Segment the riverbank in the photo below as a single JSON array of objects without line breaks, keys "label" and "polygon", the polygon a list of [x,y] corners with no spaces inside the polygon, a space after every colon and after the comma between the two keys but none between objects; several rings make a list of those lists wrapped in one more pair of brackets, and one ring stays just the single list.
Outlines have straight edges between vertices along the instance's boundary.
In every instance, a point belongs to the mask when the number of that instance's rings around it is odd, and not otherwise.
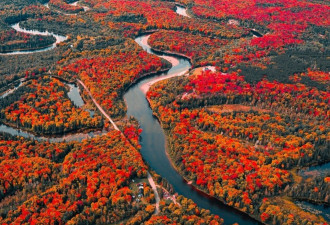
[{"label": "riverbank", "polygon": [[25,48],[12,49],[7,51],[2,51],[1,50],[0,55],[10,55],[10,53],[19,52],[23,52],[21,53],[33,51],[38,51],[42,49],[50,48],[51,47],[55,44],[57,43],[55,42],[52,43],[47,45],[37,47]]},{"label": "riverbank", "polygon": [[77,134],[87,134],[92,132],[94,133],[98,132],[102,132],[103,128],[104,127],[94,128],[87,128],[71,129],[66,131],[55,133],[39,133],[25,127],[21,127],[16,124],[7,122],[7,121],[0,120],[0,125],[2,124],[17,130],[18,131],[22,131],[32,135],[38,138],[43,138],[47,139],[56,138],[62,138],[66,136],[69,136]]},{"label": "riverbank", "polygon": [[[133,116],[137,119],[142,129],[141,138],[140,142],[142,147],[140,151],[147,165],[148,165],[158,174],[166,179],[173,187],[175,192],[193,200],[199,207],[210,210],[211,212],[220,216],[225,219],[225,224],[231,224],[235,223],[244,224],[262,224],[245,213],[227,205],[216,199],[206,195],[205,192],[195,189],[192,185],[188,185],[184,178],[173,166],[172,162],[168,156],[165,147],[167,140],[159,120],[152,111],[150,107],[150,103],[141,89],[144,84],[161,79],[169,78],[167,75],[173,76],[173,74],[181,73],[184,71],[189,71],[191,65],[188,58],[174,54],[174,57],[179,61],[179,65],[173,67],[165,74],[159,78],[150,78],[142,81],[128,90],[124,97],[127,107],[127,117]],[[152,51],[146,40],[148,34],[136,39],[136,42],[140,44],[143,49],[150,53],[153,53],[160,57],[165,53],[158,54]],[[171,61],[174,63],[177,61]]]},{"label": "riverbank", "polygon": [[63,36],[55,34],[56,33],[49,32],[46,30],[41,32],[41,31],[34,30],[30,30],[20,27],[20,22],[19,22],[12,25],[11,26],[15,31],[32,35],[51,36],[52,36],[55,38],[55,42],[51,44],[47,45],[43,47],[34,48],[30,48],[19,50],[15,50],[5,53],[0,53],[0,55],[6,56],[7,55],[15,55],[26,54],[30,54],[47,51],[54,49],[57,45],[58,44],[67,40],[68,38],[67,36]]},{"label": "riverbank", "polygon": [[[222,204],[232,208],[233,210],[237,210],[240,213],[242,213],[254,220],[259,224],[264,224],[266,223],[262,223],[259,219],[258,216],[249,214],[236,207],[232,206],[230,206],[225,202],[221,199],[214,196],[209,195],[206,191],[206,190],[201,189],[194,184],[194,181],[190,180],[187,176],[184,175],[184,172],[179,169],[179,165],[176,165],[174,161],[172,160],[174,157],[171,153],[170,149],[168,146],[170,139],[169,135],[168,130],[164,128],[162,121],[161,121],[156,113],[153,113],[154,117],[156,117],[163,130],[165,131],[165,153],[171,165],[177,172],[181,176],[185,183],[191,187],[194,190],[205,197],[211,200],[218,201],[218,204]],[[150,100],[147,98],[147,99],[151,108]]]}]

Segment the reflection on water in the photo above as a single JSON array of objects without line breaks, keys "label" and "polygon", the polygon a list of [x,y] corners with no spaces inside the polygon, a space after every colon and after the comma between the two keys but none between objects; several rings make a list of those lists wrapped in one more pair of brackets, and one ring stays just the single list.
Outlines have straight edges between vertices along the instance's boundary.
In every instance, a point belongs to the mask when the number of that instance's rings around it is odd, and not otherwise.
[{"label": "reflection on water", "polygon": [[[184,181],[180,174],[173,168],[165,152],[165,134],[158,121],[153,115],[153,113],[145,96],[139,88],[144,84],[156,78],[152,77],[140,81],[129,89],[124,96],[125,101],[127,105],[127,116],[134,116],[138,121],[142,129],[141,138],[141,153],[144,159],[152,169],[156,171],[160,175],[171,183],[177,193],[193,200],[199,207],[210,210],[213,213],[218,215],[222,218],[224,218],[225,224],[232,224],[236,222],[240,224],[250,225],[260,223],[246,215],[222,203],[215,199],[211,199],[194,189]],[[166,73],[159,75],[163,76],[184,71],[190,68],[191,66],[188,60],[180,57],[174,57],[179,60],[179,64],[177,66],[173,67]],[[147,35],[140,36],[134,40],[145,50],[150,53],[152,53],[151,49],[144,41]],[[156,55],[161,56],[158,53]]]},{"label": "reflection on water", "polygon": [[328,221],[330,221],[330,207],[326,206],[318,205],[303,201],[297,201],[294,203],[304,210],[317,215],[320,215]]},{"label": "reflection on water", "polygon": [[[80,88],[74,84],[71,84],[61,81],[70,87],[70,91],[68,92],[68,96],[72,102],[73,102],[76,107],[81,107],[85,105],[85,104],[81,96],[80,92]],[[90,115],[93,119],[95,112],[95,111],[87,109],[86,109],[90,114]]]},{"label": "reflection on water", "polygon": [[324,176],[328,174],[330,174],[330,162],[320,165],[314,166],[312,166],[308,168],[301,169],[297,174],[305,178],[316,176]]},{"label": "reflection on water", "polygon": [[72,102],[73,102],[76,107],[82,107],[84,104],[84,102],[80,94],[80,90],[79,87],[73,84],[66,84],[70,87],[70,91],[68,92],[68,96]]}]

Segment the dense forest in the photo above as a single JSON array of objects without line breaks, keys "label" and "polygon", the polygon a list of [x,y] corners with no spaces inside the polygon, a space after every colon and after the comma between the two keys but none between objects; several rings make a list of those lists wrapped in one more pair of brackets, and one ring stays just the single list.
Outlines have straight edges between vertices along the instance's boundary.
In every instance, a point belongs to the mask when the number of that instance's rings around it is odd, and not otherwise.
[{"label": "dense forest", "polygon": [[91,118],[90,113],[74,106],[68,97],[68,87],[57,79],[46,77],[28,80],[25,84],[12,94],[0,99],[0,105],[2,109],[0,113],[0,118],[2,122],[14,126],[31,131],[38,134],[61,134],[79,130],[98,128],[102,127],[103,123],[102,117],[98,115]]},{"label": "dense forest", "polygon": [[[161,81],[151,86],[146,95],[153,113],[158,119],[166,135],[168,157],[181,176],[196,189],[245,214],[265,224],[328,224],[330,217],[322,216],[317,212],[300,207],[297,200],[325,206],[330,204],[330,171],[305,178],[299,171],[314,165],[322,165],[330,162],[330,98],[329,45],[330,5],[326,2],[314,0],[257,0],[253,1],[227,0],[210,1],[202,0],[80,0],[1,0],[0,5],[0,176],[0,224],[222,224],[227,222],[199,206],[194,201],[176,193],[175,188],[165,179],[156,173],[142,156],[143,141],[140,137],[142,130],[137,119],[127,116],[127,103],[123,98],[125,92],[142,79],[165,72],[180,62],[166,60],[142,49],[134,39],[144,34],[151,34],[147,42],[156,53],[188,58],[192,67],[185,75]],[[87,133],[88,138],[71,141],[64,139],[56,144],[48,137]],[[3,125],[17,131],[19,135],[21,131],[43,138],[44,142],[8,134]],[[18,32],[13,24],[17,24],[28,32]],[[176,13],[178,4],[184,9],[185,14]],[[44,31],[46,35],[36,35],[30,30]],[[41,50],[51,46],[48,50],[29,53],[23,51]],[[80,104],[76,104],[73,96],[77,94]],[[59,41],[57,34],[64,37]]]}]

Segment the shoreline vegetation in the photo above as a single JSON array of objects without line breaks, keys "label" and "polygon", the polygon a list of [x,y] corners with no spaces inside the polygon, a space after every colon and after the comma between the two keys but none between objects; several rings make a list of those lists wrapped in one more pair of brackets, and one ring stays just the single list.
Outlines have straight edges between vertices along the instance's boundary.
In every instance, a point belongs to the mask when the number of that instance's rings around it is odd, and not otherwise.
[{"label": "shoreline vegetation", "polygon": [[30,51],[35,51],[50,48],[48,47],[54,46],[52,45],[56,42],[43,46],[37,47],[25,48],[21,48],[13,49],[6,51],[0,51],[0,55],[3,54],[5,54],[17,52],[22,52],[22,53]]},{"label": "shoreline vegetation", "polygon": [[[208,224],[315,224],[327,223],[327,215],[303,207],[296,202],[303,201],[329,206],[330,172],[303,175],[298,171],[329,161],[329,112],[329,84],[327,31],[330,21],[326,17],[329,6],[318,1],[294,0],[289,3],[284,0],[251,2],[247,1],[222,2],[202,0],[190,0],[185,2],[106,0],[83,0],[82,5],[74,0],[38,0],[18,1],[4,0],[0,5],[4,10],[0,14],[0,39],[5,45],[4,53],[0,53],[1,95],[1,126],[15,133],[23,132],[16,137],[0,132],[0,223],[83,224],[171,224],[175,223]],[[186,197],[168,198],[167,190],[171,191],[170,184]],[[146,180],[150,168],[155,174],[156,186]],[[160,158],[168,168],[158,168]],[[25,138],[26,134],[36,136],[35,140]],[[71,135],[77,135],[78,139],[65,139]],[[35,196],[26,195],[33,188]],[[136,40],[146,34],[141,43]],[[159,145],[165,141],[165,149]]]}]

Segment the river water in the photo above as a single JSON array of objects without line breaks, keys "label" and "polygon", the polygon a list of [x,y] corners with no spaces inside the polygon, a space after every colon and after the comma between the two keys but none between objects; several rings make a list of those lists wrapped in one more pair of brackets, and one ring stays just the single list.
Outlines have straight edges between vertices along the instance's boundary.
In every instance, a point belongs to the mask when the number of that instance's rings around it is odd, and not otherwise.
[{"label": "river water", "polygon": [[[250,225],[260,223],[247,215],[233,208],[228,206],[213,198],[210,198],[201,192],[197,191],[191,186],[186,183],[181,176],[172,166],[166,154],[165,147],[166,143],[165,134],[158,121],[154,116],[145,95],[141,90],[141,86],[155,79],[155,77],[150,77],[140,81],[134,85],[125,93],[124,98],[127,105],[127,116],[134,116],[138,121],[143,130],[141,136],[141,154],[148,165],[160,175],[165,178],[173,185],[175,192],[193,200],[201,208],[207,209],[223,218],[226,224],[231,224],[236,223]],[[102,134],[102,132],[92,132],[85,134],[81,133],[52,138],[38,137],[23,131],[9,127],[5,125],[0,125],[0,131],[24,137],[33,138],[40,141],[47,141],[56,142],[77,140],[78,141],[98,135]],[[166,56],[167,59],[171,58],[178,61],[177,65],[173,66],[168,72],[157,75],[159,76],[169,76],[187,71],[192,66],[187,59],[180,57]],[[66,40],[66,37],[58,35],[48,32],[30,31],[20,28],[18,23],[12,27],[18,31],[32,34],[53,35],[57,41],[52,47],[46,48],[41,50],[9,53],[10,54],[28,54],[42,51],[46,51],[56,47],[56,43]],[[70,88],[69,96],[76,106],[81,107],[83,104],[78,87],[69,84]],[[160,53],[154,53],[145,42],[147,35],[142,35],[134,40],[146,51],[161,57]],[[177,13],[181,15],[186,16],[185,8],[177,6]]]},{"label": "river water", "polygon": [[[163,177],[167,179],[173,186],[175,191],[179,194],[191,199],[201,208],[208,209],[213,213],[218,215],[225,220],[225,224],[231,224],[237,222],[241,224],[260,224],[245,214],[226,205],[215,199],[208,198],[205,194],[197,191],[185,182],[181,176],[172,166],[165,152],[165,135],[158,121],[153,115],[145,96],[140,88],[144,84],[154,79],[154,77],[142,80],[129,89],[124,96],[127,106],[127,116],[133,116],[138,120],[143,131],[141,135],[142,140],[141,144],[142,146],[141,153],[150,167]],[[24,137],[31,138],[41,141],[59,142],[64,141],[78,141],[98,135],[102,134],[102,132],[97,133],[91,132],[86,134],[80,133],[67,135],[60,137],[49,138],[36,136],[27,132],[6,126],[2,124],[0,127],[0,131]],[[191,64],[187,59],[179,57],[167,56],[167,60],[171,58],[178,61],[177,65],[173,66],[167,73],[161,74],[163,76],[175,74],[184,72],[191,68]],[[54,35],[56,39],[56,43],[66,40],[66,37],[47,32],[42,32],[20,28],[19,23],[12,26],[15,30],[32,34],[50,35]],[[134,40],[146,51],[155,54],[151,51],[150,46],[144,42],[146,35],[142,35]],[[56,47],[56,44],[49,48],[35,51],[15,52],[10,54],[28,54],[42,51],[46,51]],[[69,96],[80,96],[78,89],[70,92]],[[79,98],[72,101],[78,105],[82,105]],[[70,90],[75,89],[71,85]],[[155,55],[162,57],[159,53]]]},{"label": "river water", "polygon": [[36,50],[22,50],[5,53],[0,53],[0,55],[13,55],[26,54],[30,54],[35,53],[48,51],[54,49],[58,43],[62,42],[68,39],[67,38],[67,37],[60,35],[55,34],[51,32],[46,31],[42,32],[35,30],[29,30],[20,27],[19,23],[17,23],[11,26],[11,27],[17,31],[19,32],[23,32],[29,34],[35,35],[50,36],[54,36],[56,40],[56,42],[51,45],[51,46]]},{"label": "river water", "polygon": [[[245,214],[226,205],[215,199],[210,199],[202,193],[197,191],[185,182],[182,177],[172,166],[166,154],[165,147],[166,143],[165,138],[165,134],[158,121],[153,115],[153,113],[145,96],[141,90],[142,85],[156,78],[149,78],[141,81],[136,84],[129,89],[124,96],[125,101],[127,105],[127,116],[134,116],[138,121],[142,129],[141,138],[141,153],[144,159],[153,170],[164,178],[165,178],[173,185],[175,192],[193,200],[199,207],[210,210],[213,213],[218,215],[225,220],[225,224],[231,224],[236,222],[240,224],[244,224],[248,225],[253,224],[259,224],[259,223]],[[192,66],[187,59],[179,57],[173,57],[179,60],[179,64],[173,67],[166,73],[161,74],[158,76],[164,76],[182,72],[187,70]],[[148,45],[147,46],[143,40],[148,36],[144,35],[135,39],[135,41],[145,50],[158,56],[162,56],[157,53],[153,53]]]},{"label": "river water", "polygon": [[297,173],[301,176],[305,178],[317,176],[324,176],[328,174],[330,174],[330,162],[326,163],[321,165],[313,166],[306,168],[302,169]]},{"label": "river water", "polygon": [[0,95],[0,99],[3,98],[4,98],[15,91],[20,87],[23,85],[24,78],[20,79],[20,81],[18,85],[13,88],[8,90]]},{"label": "river water", "polygon": [[296,201],[295,204],[304,210],[317,215],[324,216],[322,217],[328,221],[330,221],[330,207],[326,206],[318,205],[314,204],[304,201]]}]

